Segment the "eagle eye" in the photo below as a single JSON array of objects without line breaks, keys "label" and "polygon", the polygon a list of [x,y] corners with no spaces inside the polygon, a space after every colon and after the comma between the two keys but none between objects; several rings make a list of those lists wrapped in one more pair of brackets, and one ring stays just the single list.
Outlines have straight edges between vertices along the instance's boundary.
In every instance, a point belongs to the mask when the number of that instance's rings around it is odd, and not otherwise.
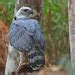
[{"label": "eagle eye", "polygon": [[22,10],[25,12],[30,11],[27,9]]}]

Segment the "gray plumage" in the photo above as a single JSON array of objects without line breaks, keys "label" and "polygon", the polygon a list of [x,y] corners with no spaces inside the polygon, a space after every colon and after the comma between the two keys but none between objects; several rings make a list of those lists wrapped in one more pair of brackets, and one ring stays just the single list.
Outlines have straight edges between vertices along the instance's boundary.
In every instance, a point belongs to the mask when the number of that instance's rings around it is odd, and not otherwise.
[{"label": "gray plumage", "polygon": [[9,41],[12,46],[18,50],[23,52],[24,51],[29,51],[36,46],[38,46],[43,49],[44,47],[44,38],[42,34],[41,30],[37,21],[32,19],[28,19],[22,18],[23,19],[18,19],[12,23],[9,31]]},{"label": "gray plumage", "polygon": [[30,18],[30,14],[34,13],[33,12],[31,8],[27,7],[22,7],[17,11],[16,16],[16,20],[14,20],[11,24],[9,31],[9,44],[14,47],[18,52],[19,50],[19,54],[21,52],[26,52],[27,50],[28,54],[28,58],[29,64],[28,64],[30,67],[31,68],[34,70],[38,70],[39,68],[45,64],[44,52],[44,48],[45,42],[43,34],[40,28],[40,26],[37,20],[31,19]]},{"label": "gray plumage", "polygon": [[43,64],[44,66],[45,61],[44,56],[44,49],[45,41],[41,30],[39,25],[38,21],[34,20],[35,19],[24,18],[20,18],[16,20],[12,22],[12,23],[9,30],[9,42],[11,45],[12,46],[19,51],[23,52],[28,51],[29,53],[28,54],[28,58],[30,65],[33,70],[39,69]]}]

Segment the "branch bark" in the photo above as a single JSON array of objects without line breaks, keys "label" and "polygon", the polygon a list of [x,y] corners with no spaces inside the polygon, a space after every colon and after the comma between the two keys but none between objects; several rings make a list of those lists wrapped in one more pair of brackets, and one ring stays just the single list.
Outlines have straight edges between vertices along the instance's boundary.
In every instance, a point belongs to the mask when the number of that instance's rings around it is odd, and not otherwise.
[{"label": "branch bark", "polygon": [[72,67],[73,73],[73,75],[75,75],[75,1],[73,0],[69,0],[68,5],[68,11],[69,23],[69,33],[70,45],[71,58]]}]

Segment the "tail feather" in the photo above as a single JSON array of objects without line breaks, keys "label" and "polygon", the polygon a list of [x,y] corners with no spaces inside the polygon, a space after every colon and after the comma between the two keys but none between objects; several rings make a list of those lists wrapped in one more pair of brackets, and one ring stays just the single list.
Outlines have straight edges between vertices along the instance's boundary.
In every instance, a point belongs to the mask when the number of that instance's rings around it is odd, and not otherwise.
[{"label": "tail feather", "polygon": [[31,50],[28,54],[28,58],[30,65],[30,66],[33,70],[37,70],[41,68],[45,63],[45,59],[44,55],[41,51],[37,50]]}]

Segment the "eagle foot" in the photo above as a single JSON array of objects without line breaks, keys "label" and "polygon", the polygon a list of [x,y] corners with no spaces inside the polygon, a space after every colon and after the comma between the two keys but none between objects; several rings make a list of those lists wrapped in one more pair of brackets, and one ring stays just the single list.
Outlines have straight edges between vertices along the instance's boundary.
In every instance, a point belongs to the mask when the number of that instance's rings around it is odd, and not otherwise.
[{"label": "eagle foot", "polygon": [[30,73],[39,71],[39,69],[37,70],[33,70],[30,66],[30,64],[22,63],[24,64],[22,64],[17,68],[16,72],[19,73],[27,73],[25,72],[29,73],[28,72]]}]

